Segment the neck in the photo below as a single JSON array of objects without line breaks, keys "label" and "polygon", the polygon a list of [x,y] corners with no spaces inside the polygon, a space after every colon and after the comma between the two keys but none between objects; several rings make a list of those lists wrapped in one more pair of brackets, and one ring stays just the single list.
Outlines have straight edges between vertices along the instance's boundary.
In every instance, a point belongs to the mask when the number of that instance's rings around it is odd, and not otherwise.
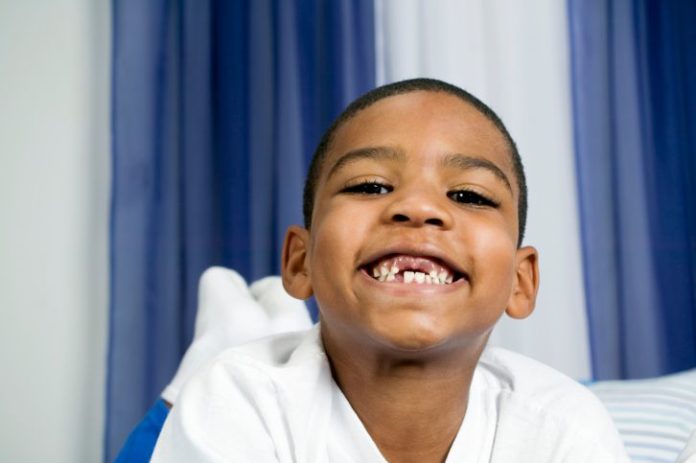
[{"label": "neck", "polygon": [[334,378],[382,454],[389,462],[440,462],[444,461],[465,415],[468,402],[468,394],[474,370],[485,344],[478,346],[465,347],[438,355],[427,355],[393,353],[342,342],[333,343],[330,336],[323,335],[324,345],[331,362]]}]

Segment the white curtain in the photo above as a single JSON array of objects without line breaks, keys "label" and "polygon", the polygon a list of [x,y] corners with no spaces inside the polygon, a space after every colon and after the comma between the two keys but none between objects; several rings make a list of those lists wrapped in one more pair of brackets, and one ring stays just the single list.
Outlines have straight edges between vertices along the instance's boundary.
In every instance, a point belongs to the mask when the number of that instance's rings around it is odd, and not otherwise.
[{"label": "white curtain", "polygon": [[587,323],[584,300],[572,138],[569,55],[565,2],[542,0],[531,2],[496,0],[376,0],[377,83],[381,84],[412,77],[434,77],[453,83],[471,92],[488,104],[500,115],[518,145],[527,172],[530,204],[525,244],[536,246],[540,253],[541,285],[536,311],[524,321],[503,318],[494,331],[491,342],[537,359],[577,379],[588,379],[591,375]]}]

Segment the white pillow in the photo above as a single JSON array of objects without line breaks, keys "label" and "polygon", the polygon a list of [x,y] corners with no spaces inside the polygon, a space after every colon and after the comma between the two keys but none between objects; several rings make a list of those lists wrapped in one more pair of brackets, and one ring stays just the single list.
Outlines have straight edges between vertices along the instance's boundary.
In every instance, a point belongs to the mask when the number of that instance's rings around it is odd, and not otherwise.
[{"label": "white pillow", "polygon": [[613,419],[623,439],[627,451],[633,462],[658,463],[674,463],[679,455],[685,448],[690,435],[696,430],[696,369],[684,372],[652,379],[596,382],[588,386],[603,402]]}]

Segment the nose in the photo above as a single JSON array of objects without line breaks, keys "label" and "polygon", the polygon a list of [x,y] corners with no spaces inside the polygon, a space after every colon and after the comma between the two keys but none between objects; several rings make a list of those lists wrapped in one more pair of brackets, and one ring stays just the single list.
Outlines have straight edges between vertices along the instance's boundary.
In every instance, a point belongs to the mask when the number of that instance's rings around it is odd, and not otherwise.
[{"label": "nose", "polygon": [[425,189],[411,189],[409,190],[399,191],[392,193],[392,200],[384,212],[384,220],[390,223],[395,223],[407,226],[419,227],[426,226],[431,226],[446,229],[452,228],[453,218],[447,204],[448,199],[445,194],[434,191],[429,191]]}]

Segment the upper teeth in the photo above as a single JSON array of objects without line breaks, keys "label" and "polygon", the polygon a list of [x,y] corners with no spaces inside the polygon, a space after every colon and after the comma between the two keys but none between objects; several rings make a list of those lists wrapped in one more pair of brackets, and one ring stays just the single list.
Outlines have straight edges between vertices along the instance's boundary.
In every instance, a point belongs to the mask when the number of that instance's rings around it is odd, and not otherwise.
[{"label": "upper teeth", "polygon": [[[418,271],[407,271],[403,272],[403,283],[432,284],[438,285],[443,284],[451,284],[453,281],[453,276],[448,272],[443,270],[438,273],[435,269],[428,274]],[[381,264],[372,268],[372,272],[373,276],[380,281],[392,282],[396,280],[396,274],[398,274],[400,270],[397,265],[393,265],[389,269],[385,264]]]}]

